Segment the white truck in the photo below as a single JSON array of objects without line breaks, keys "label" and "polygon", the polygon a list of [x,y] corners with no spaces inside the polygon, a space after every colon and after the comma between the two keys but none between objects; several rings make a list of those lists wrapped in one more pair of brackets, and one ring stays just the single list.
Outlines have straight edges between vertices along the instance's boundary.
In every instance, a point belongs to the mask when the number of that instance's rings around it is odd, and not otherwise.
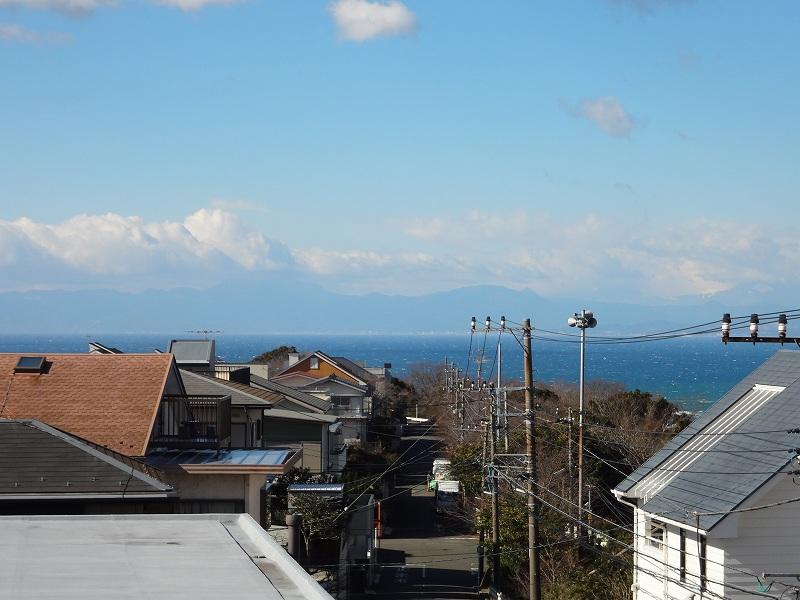
[{"label": "white truck", "polygon": [[451,480],[439,480],[437,484],[434,500],[435,513],[441,515],[454,514],[460,509],[462,502],[462,488],[459,481]]},{"label": "white truck", "polygon": [[448,480],[450,476],[451,461],[448,459],[440,459],[438,458],[433,461],[432,471],[429,477],[429,489],[436,492],[438,482],[444,480]]}]

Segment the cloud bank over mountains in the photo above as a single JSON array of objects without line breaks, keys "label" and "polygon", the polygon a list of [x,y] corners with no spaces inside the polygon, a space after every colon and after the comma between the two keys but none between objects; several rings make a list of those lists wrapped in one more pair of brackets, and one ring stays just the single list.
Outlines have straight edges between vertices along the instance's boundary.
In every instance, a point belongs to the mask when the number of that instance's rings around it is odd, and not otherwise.
[{"label": "cloud bank over mountains", "polygon": [[561,220],[521,211],[513,216],[472,211],[451,219],[435,216],[408,220],[400,232],[392,222],[381,225],[392,249],[366,248],[353,239],[348,249],[327,248],[304,239],[290,245],[254,228],[236,211],[202,207],[180,221],[148,221],[140,217],[115,214],[81,214],[52,225],[27,218],[0,221],[0,291],[103,288],[120,290],[167,289],[186,286],[204,288],[238,278],[262,274],[309,281],[338,292],[420,294],[472,285],[492,284],[517,289],[528,288],[543,296],[589,295],[593,298],[616,301],[671,300],[687,296],[707,296],[744,289],[754,294],[793,289],[791,275],[800,269],[800,244],[790,230],[740,222],[696,220],[644,227],[592,214],[578,220]]}]

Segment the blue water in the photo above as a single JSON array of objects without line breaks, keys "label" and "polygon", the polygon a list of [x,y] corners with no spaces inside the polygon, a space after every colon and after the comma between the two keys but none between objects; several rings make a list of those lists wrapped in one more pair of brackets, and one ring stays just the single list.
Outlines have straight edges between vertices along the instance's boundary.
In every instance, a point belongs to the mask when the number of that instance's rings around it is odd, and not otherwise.
[{"label": "blue water", "polygon": [[[600,379],[622,383],[629,389],[640,389],[660,394],[690,410],[702,410],[705,405],[716,400],[742,378],[779,349],[773,345],[723,344],[715,337],[704,338],[686,338],[645,343],[612,345],[588,344],[586,352],[586,375],[589,380]],[[236,335],[216,334],[218,356],[232,362],[248,360],[259,353],[283,344],[296,346],[302,351],[319,349],[329,354],[347,356],[377,366],[387,362],[392,364],[392,374],[402,377],[414,363],[442,362],[446,356],[464,370],[468,356],[472,376],[477,372],[476,359],[484,355],[483,377],[487,377],[493,369],[497,335],[488,335],[484,351],[484,336],[479,334],[474,337],[471,352],[469,335]],[[578,381],[579,351],[576,344],[533,340],[534,376],[537,381]],[[0,335],[0,352],[86,352],[89,339],[76,335]],[[106,334],[92,339],[131,352],[150,352],[157,348],[164,350],[171,338],[186,336],[165,334]],[[503,376],[520,379],[522,371],[522,355],[520,345],[509,335],[503,335]]]}]

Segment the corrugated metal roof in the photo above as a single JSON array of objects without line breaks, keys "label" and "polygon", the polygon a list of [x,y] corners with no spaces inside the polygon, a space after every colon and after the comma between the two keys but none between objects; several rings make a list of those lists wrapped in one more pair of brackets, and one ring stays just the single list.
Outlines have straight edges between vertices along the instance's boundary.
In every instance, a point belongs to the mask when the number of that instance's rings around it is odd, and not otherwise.
[{"label": "corrugated metal roof", "polygon": [[295,492],[299,493],[304,492],[329,493],[343,493],[344,489],[344,484],[340,483],[299,483],[295,484],[290,484],[287,488],[288,492]]},{"label": "corrugated metal roof", "polygon": [[236,466],[278,466],[283,464],[294,455],[295,450],[286,448],[278,449],[239,449],[218,451],[214,450],[159,450],[149,453],[145,460],[148,464],[160,467],[171,467],[183,465]]},{"label": "corrugated metal roof", "polygon": [[[799,446],[797,435],[788,433],[790,429],[800,426],[800,351],[781,350],[735,386],[722,398],[616,487],[616,491],[627,497],[639,498],[642,510],[691,525],[695,524],[694,512],[726,512],[736,508],[778,472],[788,465],[795,453],[788,451]],[[741,414],[722,435],[707,436],[721,438],[708,447],[698,445],[697,440],[704,437],[716,423],[723,423],[738,411],[737,403],[747,397],[757,385],[785,388],[758,405],[755,410]],[[648,479],[660,477],[667,472],[670,478],[656,493],[648,494]],[[723,519],[722,515],[700,517],[700,527],[708,531]],[[669,466],[684,453],[694,459],[689,466]],[[767,431],[775,433],[744,434]]]}]

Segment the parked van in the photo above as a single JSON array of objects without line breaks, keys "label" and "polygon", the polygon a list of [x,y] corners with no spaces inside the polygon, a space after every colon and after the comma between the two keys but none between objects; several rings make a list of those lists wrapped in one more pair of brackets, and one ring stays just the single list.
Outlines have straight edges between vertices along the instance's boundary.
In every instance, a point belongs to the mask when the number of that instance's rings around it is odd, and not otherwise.
[{"label": "parked van", "polygon": [[462,499],[462,491],[460,482],[452,480],[439,480],[437,484],[436,492],[434,500],[434,506],[437,514],[448,514],[455,513],[461,507]]}]

